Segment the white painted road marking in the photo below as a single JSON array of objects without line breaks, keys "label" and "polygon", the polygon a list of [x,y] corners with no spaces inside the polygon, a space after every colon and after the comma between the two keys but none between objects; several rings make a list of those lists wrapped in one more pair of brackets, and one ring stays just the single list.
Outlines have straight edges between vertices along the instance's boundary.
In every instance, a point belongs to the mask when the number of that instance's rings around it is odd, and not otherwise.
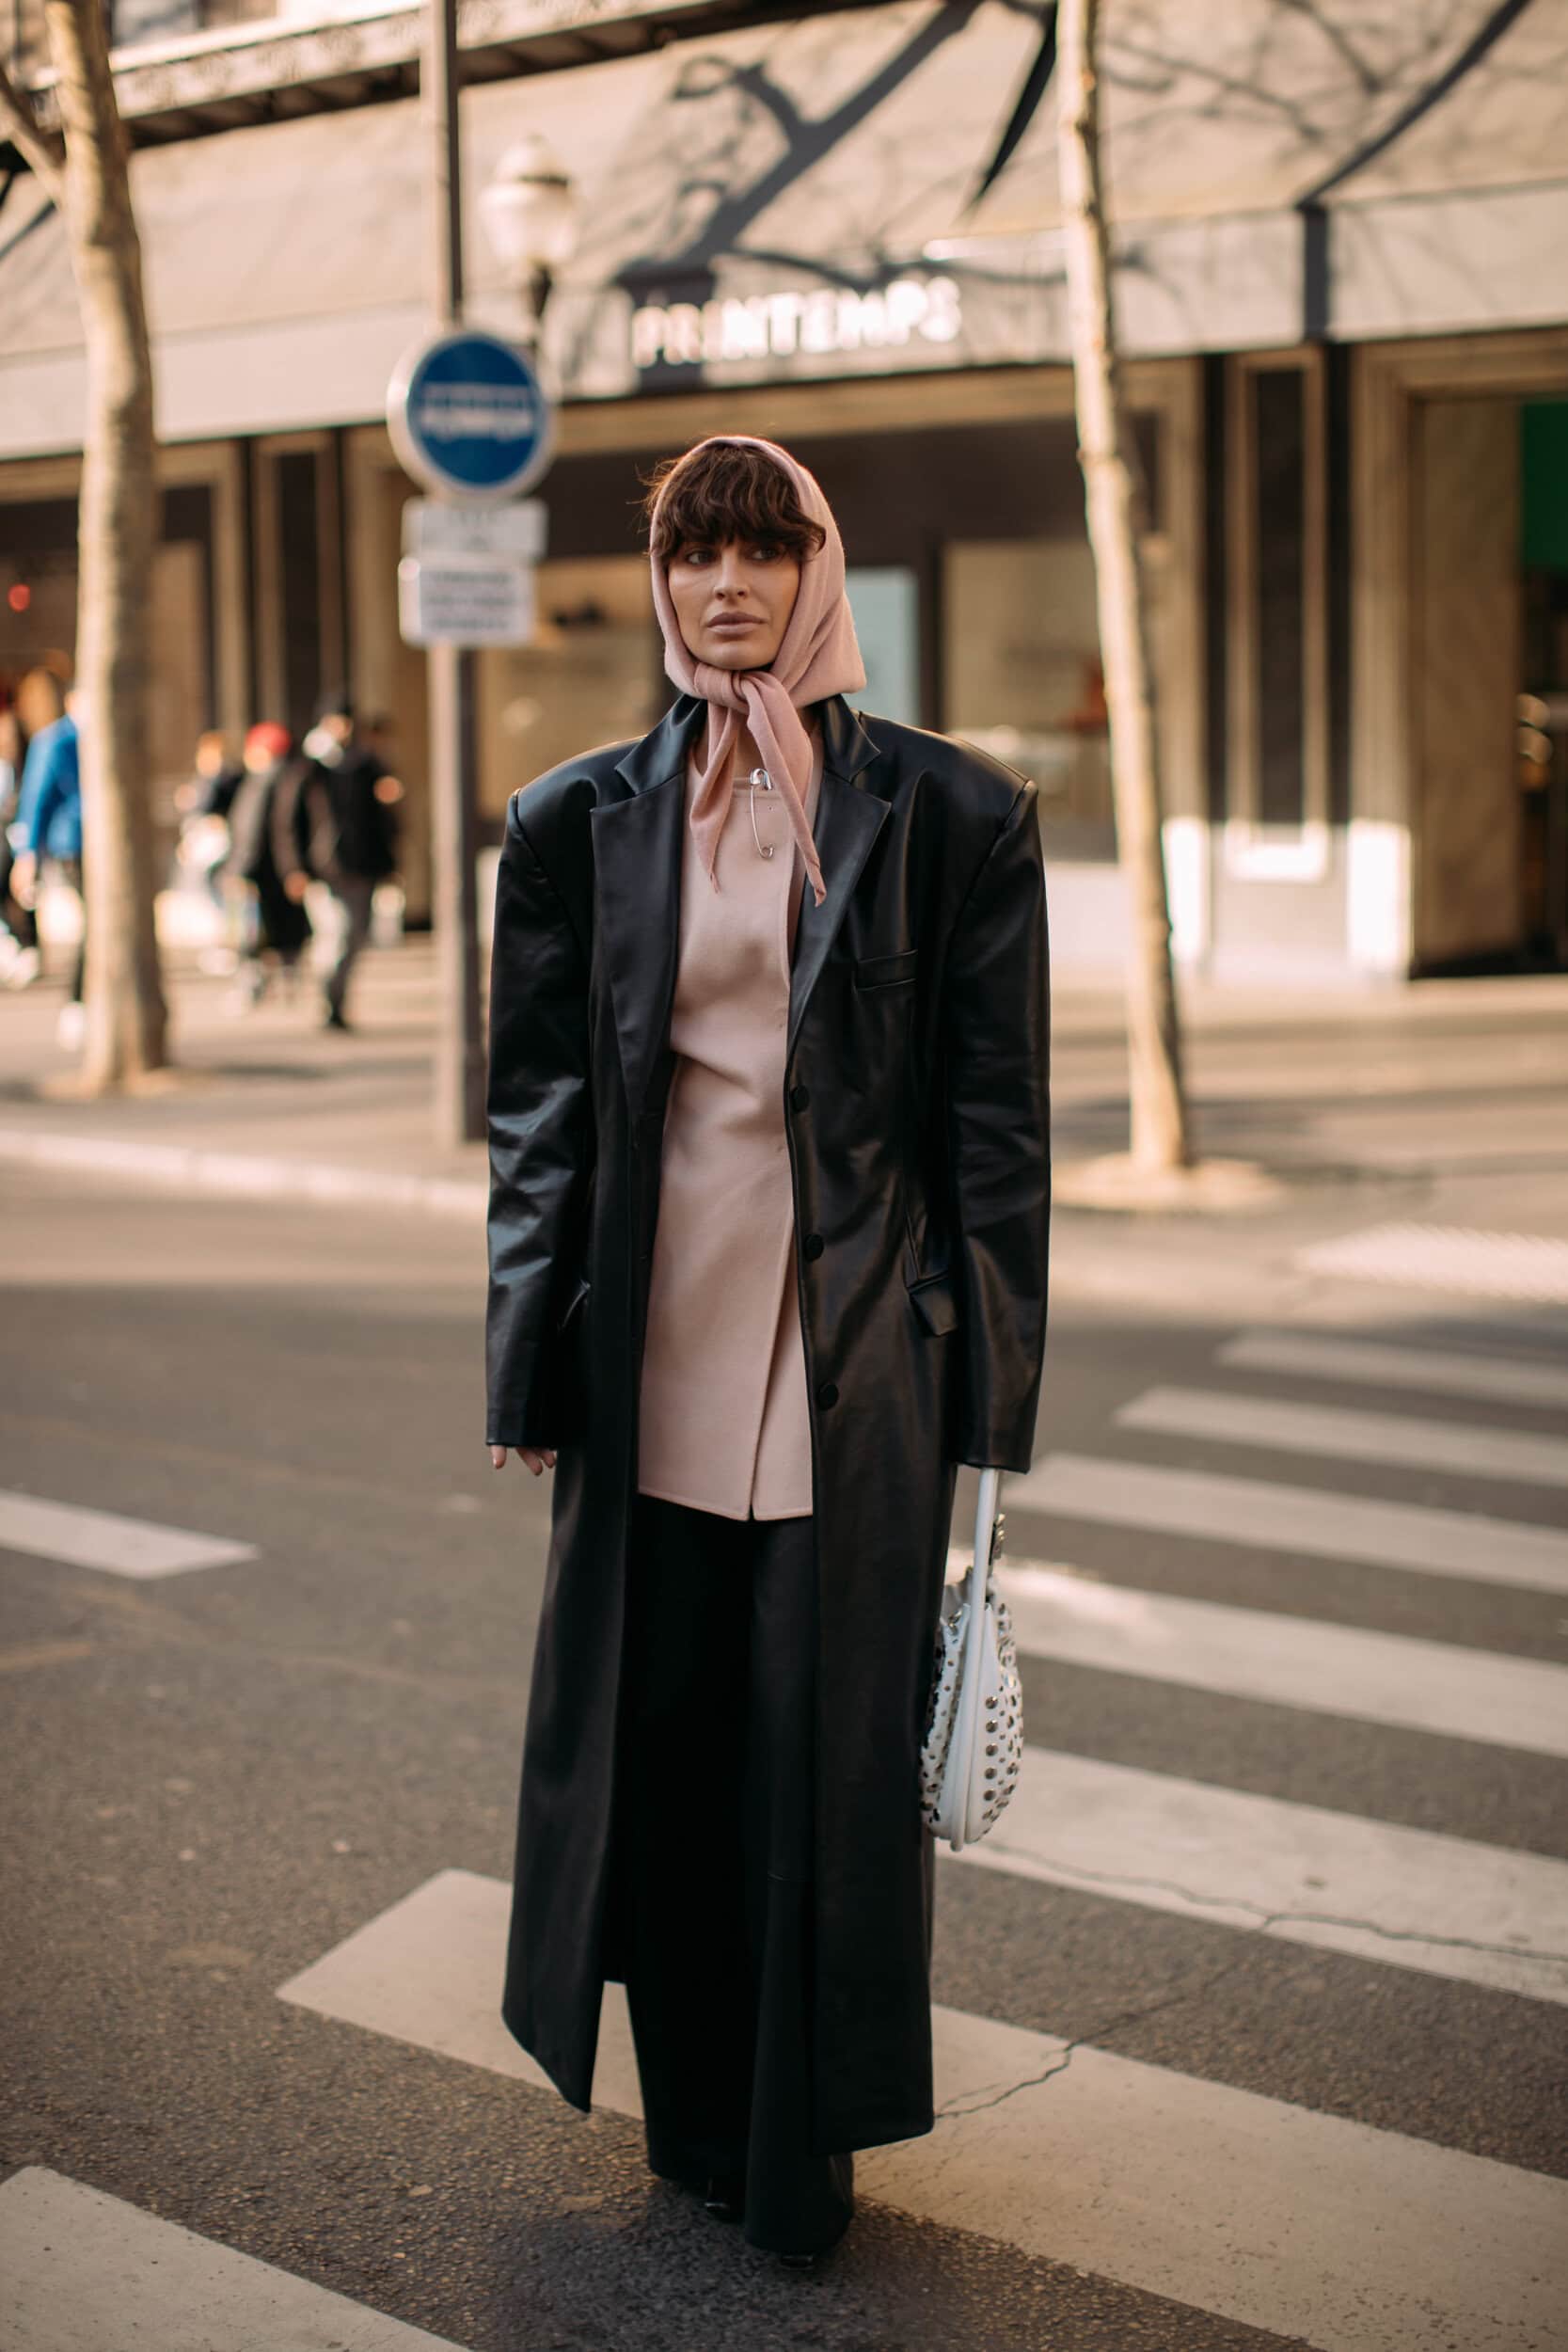
[{"label": "white painted road marking", "polygon": [[[1412,2346],[1453,2342],[1468,2352],[1513,2352],[1556,2343],[1568,2293],[1568,2184],[1442,2148],[1037,2033],[939,2008],[935,2012],[939,2122],[932,2137],[862,2155],[857,2177],[867,2198],[1331,2352],[1412,2352]],[[438,1875],[281,1989],[283,1996],[340,2020],[506,2074],[538,2080],[537,2071],[512,2043],[498,2015],[510,1897],[504,1883],[450,1870]],[[594,2103],[631,2116],[641,2111],[621,1988],[607,1986]]]},{"label": "white painted road marking", "polygon": [[1493,1655],[1450,1645],[1134,1590],[1046,1565],[1015,1563],[998,1570],[1021,1649],[1037,1657],[1254,1700],[1558,1756],[1568,1756],[1568,1667]]},{"label": "white painted road marking", "polygon": [[[546,2074],[514,2041],[499,2019],[508,1891],[501,1882],[451,1868],[438,1874],[279,1988],[279,1997],[293,2004],[544,2088],[549,2084]],[[629,2024],[618,1988],[610,1988],[603,2011],[594,2086],[595,2102],[625,2114],[641,2115],[638,2076]]]},{"label": "white painted road marking", "polygon": [[26,2168],[0,2184],[0,2271],[5,2280],[0,2352],[129,2352],[134,2344],[153,2352],[460,2352],[460,2347],[42,2168]]},{"label": "white painted road marking", "polygon": [[1275,1372],[1290,1375],[1413,1390],[1568,1409],[1568,1365],[1388,1344],[1328,1332],[1256,1330],[1240,1334],[1218,1349],[1216,1360],[1228,1367]]},{"label": "white painted road marking", "polygon": [[1296,1253],[1295,1263],[1310,1271],[1498,1297],[1568,1304],[1568,1242],[1546,1236],[1392,1223],[1311,1245]]},{"label": "white painted road marking", "polygon": [[1015,1797],[990,1836],[962,1851],[963,1862],[1438,1976],[1568,2005],[1568,1863],[1029,1745]]},{"label": "white painted road marking", "polygon": [[1139,1430],[1461,1475],[1568,1488],[1568,1439],[1348,1408],[1321,1407],[1251,1396],[1173,1387],[1153,1388],[1117,1411],[1117,1425]]},{"label": "white painted road marking", "polygon": [[150,1580],[258,1558],[258,1548],[81,1506],[64,1505],[22,1493],[0,1490],[0,1548],[138,1580]]},{"label": "white painted road marking", "polygon": [[1237,1545],[1364,1564],[1481,1582],[1568,1594],[1568,1533],[1496,1518],[1359,1497],[1323,1489],[1069,1454],[1052,1454],[1005,1487],[1006,1507]]}]

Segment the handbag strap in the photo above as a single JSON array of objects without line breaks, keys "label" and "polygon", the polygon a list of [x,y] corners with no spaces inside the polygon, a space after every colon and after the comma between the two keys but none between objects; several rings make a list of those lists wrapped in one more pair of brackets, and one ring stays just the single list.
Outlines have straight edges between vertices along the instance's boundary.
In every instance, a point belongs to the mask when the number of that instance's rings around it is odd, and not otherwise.
[{"label": "handbag strap", "polygon": [[994,1595],[994,1561],[1001,1551],[1004,1528],[1001,1502],[1003,1471],[990,1467],[981,1470],[976,1513],[974,1558],[969,1580],[965,1674],[972,1692],[976,1689],[981,1668],[986,1604]]}]

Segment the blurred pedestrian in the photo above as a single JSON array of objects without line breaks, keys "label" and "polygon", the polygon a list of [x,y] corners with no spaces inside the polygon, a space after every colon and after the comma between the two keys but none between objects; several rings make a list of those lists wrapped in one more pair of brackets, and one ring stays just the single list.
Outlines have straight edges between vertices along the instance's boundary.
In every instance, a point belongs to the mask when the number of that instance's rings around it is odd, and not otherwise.
[{"label": "blurred pedestrian", "polygon": [[83,999],[87,945],[86,901],[83,887],[83,829],[76,693],[69,691],[62,714],[33,736],[26,754],[17,821],[24,842],[11,874],[12,894],[29,910],[37,906],[41,868],[46,860],[81,901],[81,921],[68,1000],[58,1016],[57,1034],[60,1043],[72,1051],[82,1043],[86,1024]]},{"label": "blurred pedestrian", "polygon": [[223,921],[223,936],[198,951],[198,966],[207,973],[225,974],[235,972],[244,952],[244,941],[234,935],[238,894],[225,884],[230,845],[228,818],[233,803],[245,780],[245,768],[230,757],[227,736],[220,730],[208,730],[198,738],[190,777],[175,788],[173,798],[180,823],[175,860],[182,873],[203,891]]},{"label": "blurred pedestrian", "polygon": [[395,871],[397,861],[397,806],[404,789],[356,731],[353,703],[345,689],[325,697],[316,723],[302,746],[309,758],[293,781],[280,813],[280,837],[293,862],[283,877],[289,895],[303,903],[310,877],[325,882],[336,902],[339,923],[337,952],[325,983],[325,1026],[347,1030],[346,997],[353,968],[369,937],[375,887]]},{"label": "blurred pedestrian", "polygon": [[285,992],[292,993],[295,975],[311,930],[306,907],[285,886],[285,868],[292,869],[293,855],[287,819],[308,761],[294,754],[289,730],[277,723],[254,723],[245,736],[241,781],[227,812],[229,845],[226,871],[230,896],[242,895],[240,968],[234,1003],[246,1010],[259,1003],[275,977],[280,977]]},{"label": "blurred pedestrian", "polygon": [[11,772],[11,789],[5,804],[9,809],[0,837],[0,898],[4,903],[4,918],[12,946],[5,953],[4,979],[16,990],[30,986],[41,974],[41,949],[34,907],[18,898],[12,881],[17,862],[25,849],[25,834],[20,818],[20,800],[25,755],[31,739],[63,716],[66,688],[57,670],[41,663],[25,673],[17,683],[9,710],[6,762]]},{"label": "blurred pedestrian", "polygon": [[191,777],[175,790],[175,804],[183,818],[214,818],[226,821],[234,801],[245,780],[247,771],[244,761],[236,762],[229,755],[228,737],[222,729],[205,730],[198,739]]},{"label": "blurred pedestrian", "polygon": [[13,703],[0,711],[0,980],[14,988],[25,988],[37,977],[40,963],[35,914],[12,895],[11,881],[16,859],[24,840],[18,821],[24,744],[20,722]]},{"label": "blurred pedestrian", "polygon": [[919,1771],[958,1463],[1028,1469],[1044,1342],[1049,1183],[1044,895],[1034,787],[969,746],[852,710],[843,697],[864,685],[834,518],[815,478],[770,442],[720,437],[658,472],[649,508],[654,599],[678,700],[648,736],[572,758],[511,800],[499,868],[491,988],[489,1400],[491,1461],[555,1469],[552,1545],[527,1721],[504,2018],[572,2104],[588,2108],[604,1979],[626,1981],[652,2169],[696,2190],[755,2245],[805,2263],[838,2240],[853,2214],[853,2151],[932,2129],[929,1956],[932,1847],[921,1822]]}]

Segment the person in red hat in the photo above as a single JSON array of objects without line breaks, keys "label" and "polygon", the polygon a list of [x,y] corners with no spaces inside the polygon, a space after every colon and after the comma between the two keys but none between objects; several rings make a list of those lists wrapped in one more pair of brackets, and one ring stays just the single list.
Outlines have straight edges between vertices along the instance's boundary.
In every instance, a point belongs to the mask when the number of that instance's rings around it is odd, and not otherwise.
[{"label": "person in red hat", "polygon": [[229,812],[230,847],[227,871],[233,883],[245,891],[242,960],[235,998],[238,1009],[254,1008],[277,975],[289,989],[312,930],[305,905],[289,893],[277,854],[277,833],[280,810],[293,804],[298,770],[305,764],[295,753],[289,730],[277,722],[260,722],[247,730],[244,749],[245,776]]}]

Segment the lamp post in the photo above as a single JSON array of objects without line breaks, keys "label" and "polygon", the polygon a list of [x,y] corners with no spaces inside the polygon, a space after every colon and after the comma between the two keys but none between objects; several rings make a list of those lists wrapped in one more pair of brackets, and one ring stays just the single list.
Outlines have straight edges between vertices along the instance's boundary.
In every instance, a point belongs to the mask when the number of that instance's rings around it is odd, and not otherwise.
[{"label": "lamp post", "polygon": [[536,358],[544,314],[557,274],[573,250],[578,228],[578,204],[573,183],[547,139],[540,133],[528,133],[504,151],[479,199],[480,217],[495,256],[522,292],[526,315],[522,339]]},{"label": "lamp post", "polygon": [[[439,1020],[435,1056],[435,1129],[441,1143],[471,1143],[484,1136],[484,1042],[480,1008],[480,947],[477,944],[477,735],[475,731],[475,653],[457,644],[433,644],[427,652],[430,702],[430,803],[433,806],[435,948],[439,975]],[[531,132],[509,148],[480,199],[480,216],[498,259],[525,294],[523,342],[534,356],[550,287],[576,237],[576,194],[548,139]],[[433,306],[440,326],[463,326],[463,152],[457,109],[461,72],[456,36],[456,0],[431,0],[425,34],[425,107],[433,199]]]},{"label": "lamp post", "polygon": [[[439,1003],[436,1060],[436,1130],[438,1140],[451,1146],[483,1136],[485,1068],[480,1009],[476,877],[477,837],[477,760],[474,654],[455,644],[436,644],[427,650],[431,797],[433,817],[434,915]],[[462,158],[459,108],[460,72],[455,0],[429,0],[422,80],[432,184],[432,306],[439,325],[454,328],[462,324],[465,295],[462,227]]]},{"label": "lamp post", "polygon": [[[481,1139],[484,1133],[485,1059],[482,1026],[476,891],[477,806],[476,658],[471,648],[436,642],[428,649],[435,925],[440,1006],[436,1059],[436,1123],[438,1139],[449,1144]],[[499,259],[522,287],[528,310],[522,341],[533,352],[554,277],[576,238],[577,206],[569,177],[544,137],[529,134],[506,151],[493,182],[480,196],[480,215]],[[424,57],[424,97],[431,152],[434,310],[443,327],[461,327],[465,304],[462,225],[462,157],[458,99],[461,78],[454,0],[430,0]]]}]

